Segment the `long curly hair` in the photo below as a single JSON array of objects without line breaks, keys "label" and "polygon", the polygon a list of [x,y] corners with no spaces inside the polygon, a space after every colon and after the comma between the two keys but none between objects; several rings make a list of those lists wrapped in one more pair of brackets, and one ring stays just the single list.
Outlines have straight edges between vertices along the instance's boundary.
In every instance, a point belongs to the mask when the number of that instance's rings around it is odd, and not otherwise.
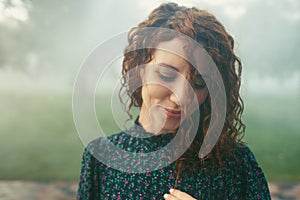
[{"label": "long curly hair", "polygon": [[[175,172],[178,180],[181,171],[188,168],[190,172],[200,167],[203,169],[210,167],[223,167],[223,158],[230,156],[235,145],[241,142],[245,131],[245,126],[241,119],[244,107],[239,91],[241,82],[241,77],[242,65],[240,60],[234,52],[234,41],[232,36],[227,32],[222,24],[217,20],[215,16],[204,10],[200,10],[194,7],[190,8],[184,6],[180,6],[175,3],[163,3],[151,12],[147,19],[140,23],[138,26],[131,29],[128,35],[128,44],[125,49],[122,70],[122,86],[119,94],[124,93],[129,95],[129,102],[125,103],[127,113],[132,117],[129,113],[132,107],[136,107],[141,108],[143,101],[141,93],[141,87],[134,87],[141,84],[141,78],[138,68],[134,69],[137,66],[143,65],[150,62],[153,58],[155,48],[136,48],[139,46],[146,46],[154,42],[168,41],[174,38],[176,35],[165,35],[157,33],[149,37],[144,37],[143,33],[137,30],[140,28],[151,27],[167,28],[186,35],[201,44],[214,61],[222,77],[225,89],[227,103],[226,112],[226,116],[222,132],[216,144],[208,155],[203,158],[198,158],[198,153],[204,138],[207,133],[208,128],[211,118],[211,98],[215,98],[208,96],[200,106],[201,115],[198,128],[197,135],[185,153],[176,160],[176,165]],[[135,70],[128,75],[129,70]]]}]

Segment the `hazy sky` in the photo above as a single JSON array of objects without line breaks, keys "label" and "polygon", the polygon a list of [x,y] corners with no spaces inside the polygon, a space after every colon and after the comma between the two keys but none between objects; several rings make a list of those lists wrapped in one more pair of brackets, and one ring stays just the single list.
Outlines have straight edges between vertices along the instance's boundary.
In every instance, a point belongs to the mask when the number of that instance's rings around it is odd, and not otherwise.
[{"label": "hazy sky", "polygon": [[[2,51],[8,56],[14,55],[13,60],[21,60],[20,64],[13,62],[15,66],[5,65],[0,72],[0,81],[8,87],[20,87],[20,81],[14,81],[14,77],[18,80],[22,80],[22,87],[36,85],[46,89],[49,82],[51,87],[59,87],[67,78],[67,85],[72,86],[80,65],[92,50],[99,44],[115,35],[128,30],[146,18],[150,11],[165,1],[160,0],[128,0],[124,1],[100,0],[81,1],[77,0],[63,2],[59,1],[0,0],[0,30],[5,30],[8,34],[0,34],[0,41],[6,41],[7,48],[2,46]],[[300,27],[300,2],[296,0],[275,1],[271,0],[179,0],[173,1],[181,5],[194,6],[211,11],[221,21],[236,40],[236,49],[244,64],[244,83],[245,91],[254,90],[268,91],[279,90],[299,93],[300,78],[299,65],[300,59],[295,50],[289,50],[294,47],[299,51],[300,39],[293,27]],[[22,31],[33,31],[26,36],[22,36]],[[18,72],[10,69],[26,69]],[[281,76],[286,76],[281,81],[277,78]],[[264,67],[269,71],[262,70]],[[115,63],[120,64],[120,60]]]}]

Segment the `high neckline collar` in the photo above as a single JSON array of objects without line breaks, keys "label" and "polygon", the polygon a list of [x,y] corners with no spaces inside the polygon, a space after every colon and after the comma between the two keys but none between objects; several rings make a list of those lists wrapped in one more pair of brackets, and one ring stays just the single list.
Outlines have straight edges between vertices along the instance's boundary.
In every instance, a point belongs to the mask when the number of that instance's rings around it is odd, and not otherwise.
[{"label": "high neckline collar", "polygon": [[130,133],[132,136],[146,139],[147,138],[170,138],[170,139],[174,137],[174,134],[170,132],[171,133],[165,133],[157,135],[156,135],[153,133],[145,130],[141,123],[139,121],[139,117],[138,115],[136,119],[135,119],[133,127],[130,129]]}]

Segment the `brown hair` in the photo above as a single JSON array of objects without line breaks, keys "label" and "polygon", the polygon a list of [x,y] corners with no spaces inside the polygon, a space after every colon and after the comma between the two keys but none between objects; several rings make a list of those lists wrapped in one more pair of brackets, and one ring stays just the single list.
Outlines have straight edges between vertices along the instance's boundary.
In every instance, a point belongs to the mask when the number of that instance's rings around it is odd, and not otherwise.
[{"label": "brown hair", "polygon": [[140,84],[140,76],[137,70],[131,74],[129,78],[126,74],[129,70],[133,69],[137,66],[145,64],[151,61],[155,50],[154,48],[137,49],[137,46],[148,44],[154,41],[158,42],[171,40],[175,35],[164,36],[157,34],[150,37],[143,37],[141,32],[136,28],[153,27],[168,28],[184,34],[188,36],[201,44],[211,57],[215,63],[222,77],[225,88],[227,104],[225,121],[223,129],[219,138],[212,151],[204,159],[199,159],[198,154],[200,147],[207,132],[211,116],[211,97],[207,97],[204,103],[200,106],[201,114],[198,131],[196,137],[186,152],[176,161],[177,165],[175,170],[178,178],[181,171],[187,168],[191,169],[195,169],[199,167],[205,168],[209,165],[218,166],[223,166],[223,157],[231,154],[233,147],[240,142],[244,134],[245,126],[241,119],[244,106],[241,98],[239,92],[241,81],[241,73],[242,67],[240,59],[234,54],[234,41],[232,36],[226,31],[224,27],[213,15],[206,11],[198,9],[194,7],[190,8],[179,6],[175,3],[164,3],[152,11],[146,20],[142,22],[135,28],[131,29],[128,35],[128,44],[124,52],[123,68],[122,69],[123,79],[121,91],[125,89],[125,93],[130,94],[130,99],[127,108],[127,112],[130,116],[129,112],[132,106],[141,107],[143,101],[141,95],[141,88],[131,91],[134,85]]}]

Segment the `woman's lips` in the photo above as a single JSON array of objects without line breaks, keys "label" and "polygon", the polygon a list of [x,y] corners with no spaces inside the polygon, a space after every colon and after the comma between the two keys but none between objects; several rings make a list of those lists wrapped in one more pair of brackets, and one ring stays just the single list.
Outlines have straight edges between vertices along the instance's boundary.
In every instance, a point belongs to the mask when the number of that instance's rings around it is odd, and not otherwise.
[{"label": "woman's lips", "polygon": [[164,108],[165,112],[167,116],[167,117],[174,118],[181,118],[181,111],[180,110],[176,110]]}]

